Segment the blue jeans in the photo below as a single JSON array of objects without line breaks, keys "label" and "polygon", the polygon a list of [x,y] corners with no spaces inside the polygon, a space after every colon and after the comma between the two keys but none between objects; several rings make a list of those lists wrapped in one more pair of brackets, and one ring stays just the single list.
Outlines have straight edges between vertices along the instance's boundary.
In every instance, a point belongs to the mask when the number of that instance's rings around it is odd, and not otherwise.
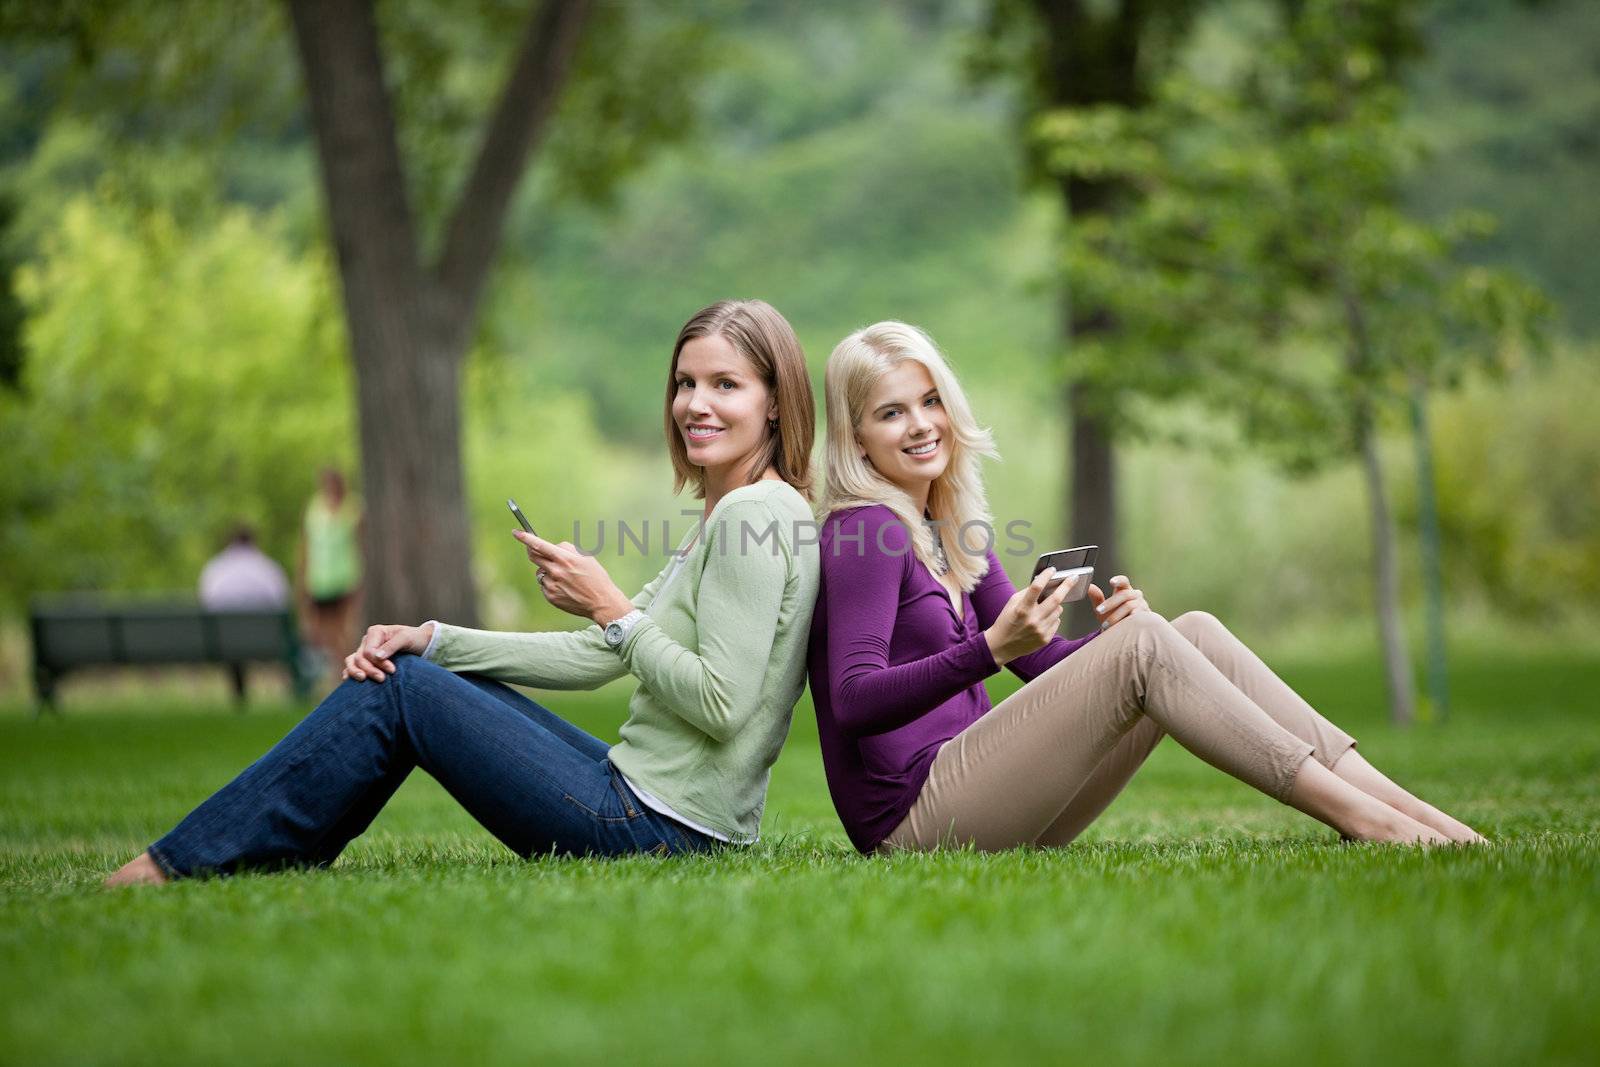
[{"label": "blue jeans", "polygon": [[712,850],[722,843],[642,805],[607,758],[608,746],[507,686],[482,677],[455,674],[411,654],[395,657],[396,672],[383,683],[346,680],[272,749],[200,805],[148,850],[169,877],[232,873],[240,869],[330,865],[352,839],[363,832],[415,766],[423,768],[497,838],[521,856],[548,854],[613,856],[641,852],[661,854]]}]

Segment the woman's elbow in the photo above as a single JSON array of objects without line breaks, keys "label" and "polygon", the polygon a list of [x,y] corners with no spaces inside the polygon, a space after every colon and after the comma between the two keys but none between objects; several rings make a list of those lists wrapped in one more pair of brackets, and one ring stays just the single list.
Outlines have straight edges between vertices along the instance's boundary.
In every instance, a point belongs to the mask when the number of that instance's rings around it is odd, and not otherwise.
[{"label": "woman's elbow", "polygon": [[701,700],[700,713],[693,724],[709,737],[719,743],[727,743],[735,737],[751,717],[749,710],[740,707],[730,701],[717,696],[709,696]]},{"label": "woman's elbow", "polygon": [[830,708],[835,725],[844,736],[854,739],[873,732],[871,723],[865,721],[860,711],[870,705],[866,703],[866,699],[860,691],[860,687],[846,684],[830,688]]},{"label": "woman's elbow", "polygon": [[699,729],[714,741],[720,744],[725,744],[733,740],[739,733],[739,727],[729,722],[713,720],[701,725]]}]

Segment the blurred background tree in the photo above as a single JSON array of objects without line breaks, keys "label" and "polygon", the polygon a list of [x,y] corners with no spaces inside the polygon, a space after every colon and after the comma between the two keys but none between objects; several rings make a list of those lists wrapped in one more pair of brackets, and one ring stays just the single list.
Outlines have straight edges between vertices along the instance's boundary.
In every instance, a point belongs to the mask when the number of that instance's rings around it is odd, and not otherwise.
[{"label": "blurred background tree", "polygon": [[[1151,4],[1140,0],[995,0],[970,64],[980,80],[1001,76],[1020,81],[1022,130],[1043,112],[1109,107],[1133,113],[1151,103],[1154,89],[1176,61],[1204,2],[1195,0]],[[1054,377],[1062,382],[1061,412],[1069,431],[1066,526],[1074,543],[1098,545],[1097,564],[1107,576],[1125,569],[1118,524],[1117,470],[1114,444],[1123,389],[1110,376],[1089,374],[1075,357],[1078,346],[1114,343],[1124,324],[1113,304],[1063,278],[1058,292],[1060,337]],[[1034,152],[1034,175],[1046,177],[1055,189],[1065,230],[1110,225],[1139,194],[1124,174],[1111,170],[1040,169]],[[1072,607],[1071,624],[1080,630],[1093,624],[1087,600]]]},{"label": "blurred background tree", "polygon": [[[1415,701],[1402,623],[1397,535],[1378,439],[1384,411],[1406,404],[1413,426],[1432,693],[1441,714],[1447,700],[1436,507],[1425,407],[1430,388],[1457,384],[1471,367],[1503,372],[1529,345],[1542,346],[1546,301],[1511,274],[1466,263],[1462,241],[1486,228],[1480,214],[1429,225],[1404,211],[1404,182],[1416,170],[1413,137],[1402,129],[1401,67],[1420,53],[1420,4],[1369,0],[1295,0],[1272,9],[1244,39],[1246,60],[1211,84],[1179,73],[1162,85],[1157,101],[1138,110],[1111,106],[1060,111],[1040,123],[1052,164],[1062,173],[1117,181],[1136,193],[1116,219],[1079,220],[1067,230],[1066,269],[1070,289],[1129,327],[1079,345],[1072,354],[1080,372],[1127,393],[1201,398],[1221,414],[1240,419],[1247,442],[1276,450],[1291,470],[1306,471],[1345,455],[1359,458],[1366,487],[1374,599],[1394,719],[1411,722]],[[1147,430],[1161,432],[1157,413]]]}]

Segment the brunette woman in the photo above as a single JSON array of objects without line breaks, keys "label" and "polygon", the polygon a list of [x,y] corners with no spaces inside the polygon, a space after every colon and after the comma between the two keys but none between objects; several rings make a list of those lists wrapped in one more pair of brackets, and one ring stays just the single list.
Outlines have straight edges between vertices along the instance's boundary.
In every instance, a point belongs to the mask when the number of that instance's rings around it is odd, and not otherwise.
[{"label": "brunette woman", "polygon": [[[808,538],[813,402],[801,347],[785,318],[760,300],[717,303],[694,315],[678,334],[666,377],[664,420],[676,491],[688,483],[705,502],[703,526],[690,530],[664,570],[631,599],[616,588],[598,559],[518,530],[547,600],[593,624],[570,632],[494,633],[440,623],[373,626],[344,664],[344,682],[273,748],[107,881],[116,884],[293,865],[327,866],[364,830],[415,766],[430,773],[495,836],[520,855],[696,852],[755,840],[769,778],[804,682],[804,652],[819,573],[814,539]],[[550,689],[589,689],[627,674],[639,680],[615,746],[593,737],[504,684],[514,682]]]}]

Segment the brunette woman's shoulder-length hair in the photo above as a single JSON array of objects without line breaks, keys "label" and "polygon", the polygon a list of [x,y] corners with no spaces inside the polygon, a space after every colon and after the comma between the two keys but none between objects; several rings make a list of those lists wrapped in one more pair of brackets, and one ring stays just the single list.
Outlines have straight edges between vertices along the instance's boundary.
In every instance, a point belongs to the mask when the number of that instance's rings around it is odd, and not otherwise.
[{"label": "brunette woman's shoulder-length hair", "polygon": [[757,461],[752,467],[750,483],[760,479],[770,466],[808,501],[812,499],[811,455],[815,430],[815,404],[802,346],[788,321],[772,306],[761,300],[719,301],[694,314],[682,328],[675,342],[667,378],[664,417],[666,436],[674,471],[674,494],[693,483],[695,499],[705,498],[704,469],[690,462],[685,444],[673,418],[672,407],[677,388],[677,369],[681,352],[689,340],[718,335],[746,358],[774,395],[778,412],[776,423],[771,424]]}]

